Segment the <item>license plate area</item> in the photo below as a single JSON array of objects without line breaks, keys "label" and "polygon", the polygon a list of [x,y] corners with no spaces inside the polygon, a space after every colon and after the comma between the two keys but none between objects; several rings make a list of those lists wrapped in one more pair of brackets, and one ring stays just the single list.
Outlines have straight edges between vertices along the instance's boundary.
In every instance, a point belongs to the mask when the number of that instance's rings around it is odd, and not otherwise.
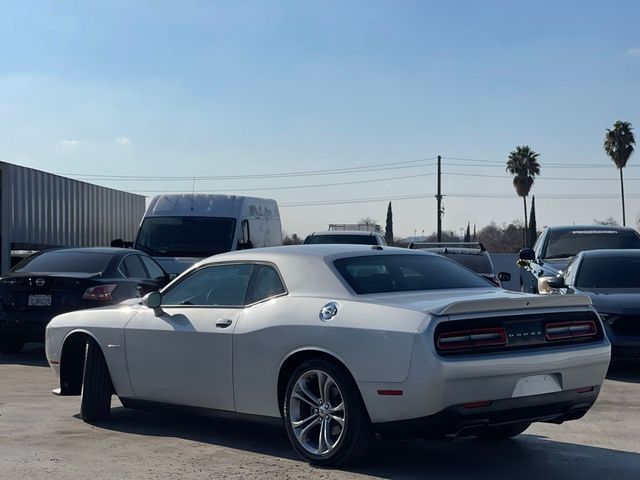
[{"label": "license plate area", "polygon": [[558,392],[562,391],[559,374],[544,374],[540,375],[528,376],[519,379],[514,389],[512,396],[513,398],[520,397]]},{"label": "license plate area", "polygon": [[51,306],[52,302],[52,295],[36,294],[28,296],[28,306],[44,307]]}]

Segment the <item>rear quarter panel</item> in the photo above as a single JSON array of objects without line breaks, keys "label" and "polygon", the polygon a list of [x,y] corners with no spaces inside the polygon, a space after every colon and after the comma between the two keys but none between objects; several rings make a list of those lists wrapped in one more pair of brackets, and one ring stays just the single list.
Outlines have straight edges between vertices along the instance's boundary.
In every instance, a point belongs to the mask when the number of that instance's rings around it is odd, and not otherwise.
[{"label": "rear quarter panel", "polygon": [[278,376],[281,366],[290,355],[307,350],[323,352],[333,356],[344,364],[357,382],[401,382],[407,377],[410,367],[412,346],[416,330],[425,319],[425,314],[417,311],[388,306],[371,304],[349,300],[338,300],[338,315],[328,322],[321,321],[319,315],[321,308],[331,300],[324,298],[294,297],[280,297],[248,308],[237,325],[234,334],[233,356],[235,401],[238,412],[279,417],[278,399]]}]

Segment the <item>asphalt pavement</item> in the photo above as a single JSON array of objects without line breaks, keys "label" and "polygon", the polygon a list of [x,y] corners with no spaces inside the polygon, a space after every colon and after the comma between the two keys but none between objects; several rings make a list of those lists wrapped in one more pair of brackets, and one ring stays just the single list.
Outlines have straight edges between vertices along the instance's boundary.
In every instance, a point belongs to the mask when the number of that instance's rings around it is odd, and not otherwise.
[{"label": "asphalt pavement", "polygon": [[157,414],[124,409],[114,396],[112,419],[92,427],[79,419],[79,397],[56,397],[49,392],[56,386],[53,372],[48,368],[42,347],[30,346],[20,355],[0,356],[0,479],[191,479],[214,478],[227,479],[264,478],[301,479],[377,478],[482,479],[554,479],[609,480],[640,479],[640,365],[619,365],[611,369],[597,404],[583,419],[559,425],[537,424],[515,439],[497,444],[487,444],[475,440],[376,442],[372,454],[360,464],[337,470],[313,468],[296,457],[281,427],[253,422],[225,420],[181,414]]}]

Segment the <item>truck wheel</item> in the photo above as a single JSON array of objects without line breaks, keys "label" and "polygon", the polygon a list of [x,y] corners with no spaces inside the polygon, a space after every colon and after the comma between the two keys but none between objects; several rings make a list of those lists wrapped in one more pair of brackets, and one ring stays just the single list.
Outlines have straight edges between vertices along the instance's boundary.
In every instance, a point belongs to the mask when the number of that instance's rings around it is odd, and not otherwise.
[{"label": "truck wheel", "polygon": [[493,427],[487,427],[479,434],[478,438],[487,441],[499,441],[514,437],[524,432],[531,424],[531,423],[526,422],[513,425],[509,425]]},{"label": "truck wheel", "polygon": [[294,371],[289,380],[284,397],[284,417],[287,434],[296,452],[303,458],[313,464],[321,466],[331,466],[349,463],[365,455],[371,446],[373,439],[372,426],[359,392],[352,378],[340,367],[324,359],[315,359],[304,362]]},{"label": "truck wheel", "polygon": [[106,362],[99,346],[93,338],[89,338],[86,343],[85,358],[81,398],[81,409],[80,414],[82,419],[86,422],[90,422],[108,419],[110,415],[112,388],[112,383]]},{"label": "truck wheel", "polygon": [[0,353],[5,354],[17,354],[21,352],[24,346],[24,342],[15,340],[0,340]]}]

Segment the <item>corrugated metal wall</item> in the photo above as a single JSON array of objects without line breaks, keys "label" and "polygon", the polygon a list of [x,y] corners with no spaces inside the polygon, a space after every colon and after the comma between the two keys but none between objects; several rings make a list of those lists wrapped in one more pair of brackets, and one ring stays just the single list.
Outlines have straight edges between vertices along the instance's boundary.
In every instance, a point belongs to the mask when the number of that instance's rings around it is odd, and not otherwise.
[{"label": "corrugated metal wall", "polygon": [[99,186],[44,172],[3,162],[0,162],[2,173],[2,242],[4,251],[7,244],[20,245],[23,249],[27,245],[52,246],[108,246],[113,239],[133,240],[145,209],[145,197]]}]

